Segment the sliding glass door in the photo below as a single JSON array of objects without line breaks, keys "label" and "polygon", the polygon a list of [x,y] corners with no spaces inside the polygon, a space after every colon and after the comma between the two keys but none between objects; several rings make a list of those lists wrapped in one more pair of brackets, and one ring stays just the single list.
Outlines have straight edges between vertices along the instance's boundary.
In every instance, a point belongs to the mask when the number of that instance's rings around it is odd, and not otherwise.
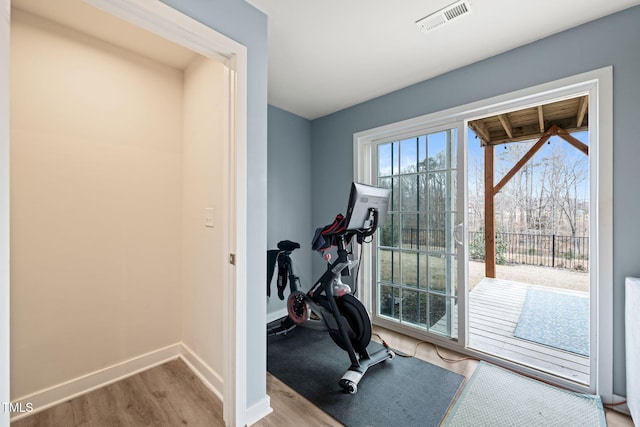
[{"label": "sliding glass door", "polygon": [[464,259],[460,257],[462,233],[462,213],[459,209],[458,195],[464,193],[457,189],[458,183],[463,183],[458,157],[460,144],[458,138],[461,133],[457,126],[426,131],[410,137],[377,143],[375,149],[375,169],[373,173],[378,185],[393,190],[388,221],[378,234],[376,252],[374,303],[374,320],[380,324],[391,323],[394,327],[399,324],[412,330],[437,334],[449,338],[458,338],[457,315],[458,277],[464,277]]},{"label": "sliding glass door", "polygon": [[[499,359],[502,364],[529,374],[535,369],[542,379],[580,392],[612,396],[612,287],[612,217],[610,200],[612,171],[611,102],[612,70],[606,68],[464,105],[354,133],[354,180],[391,188],[393,196],[388,223],[377,234],[373,244],[362,246],[362,284],[360,297],[371,311],[374,324],[443,345],[486,360]],[[560,347],[555,350],[565,354],[539,359],[542,364],[489,352],[477,344],[487,336],[479,333],[471,323],[479,315],[478,306],[493,318],[483,324],[500,328],[508,337],[530,347],[533,341],[521,337],[522,331],[515,332],[523,312],[516,313],[511,324],[505,325],[503,315],[495,315],[511,297],[502,291],[491,303],[481,299],[485,295],[477,285],[484,277],[492,280],[490,291],[499,290],[495,283],[505,276],[496,268],[487,269],[485,246],[495,246],[496,259],[501,247],[496,233],[493,243],[479,230],[487,220],[486,204],[492,202],[495,214],[495,195],[505,195],[504,184],[514,180],[516,163],[526,172],[523,188],[538,191],[532,201],[540,203],[542,179],[535,180],[525,166],[534,153],[517,156],[504,171],[484,147],[501,147],[501,153],[515,149],[517,141],[513,134],[500,140],[491,132],[504,130],[507,134],[517,130],[508,114],[530,109],[536,114],[530,130],[554,134],[567,142],[571,155],[554,165],[569,171],[564,180],[552,172],[551,156],[546,169],[541,166],[549,184],[543,192],[571,183],[574,193],[556,191],[557,199],[533,212],[541,218],[559,218],[562,193],[572,216],[584,218],[584,232],[589,231],[588,261],[578,273],[589,278],[582,283],[582,291],[588,293],[586,321],[581,333],[588,333],[588,363],[582,364],[579,379],[574,373],[548,371],[549,359],[565,368],[576,354]],[[551,268],[574,266],[584,245],[575,236],[567,218],[572,245],[559,259],[552,256],[558,252],[558,233],[553,230],[550,247],[533,247],[527,240],[516,249],[527,256],[541,256],[543,251],[552,251]],[[542,222],[527,213],[530,203],[492,221],[494,230],[498,221],[520,218],[529,233],[539,239]],[[588,161],[588,179],[581,184],[587,197],[575,195],[578,168],[569,168],[572,155]],[[574,100],[575,108],[547,109],[545,105]],[[524,283],[543,284],[539,273],[526,272]],[[558,111],[569,113],[565,124],[558,124]],[[555,337],[560,329],[555,318],[549,329]],[[567,286],[566,271],[557,271],[561,284]],[[528,295],[523,294],[516,306],[524,308]],[[563,293],[575,295],[577,289],[566,289]],[[492,123],[479,123],[490,117],[496,118]],[[493,191],[484,191],[485,183],[493,186]],[[531,139],[541,144],[541,135]],[[478,163],[473,160],[478,153],[482,154]],[[495,174],[485,174],[485,170],[494,170]],[[588,135],[580,136],[588,128]]]}]

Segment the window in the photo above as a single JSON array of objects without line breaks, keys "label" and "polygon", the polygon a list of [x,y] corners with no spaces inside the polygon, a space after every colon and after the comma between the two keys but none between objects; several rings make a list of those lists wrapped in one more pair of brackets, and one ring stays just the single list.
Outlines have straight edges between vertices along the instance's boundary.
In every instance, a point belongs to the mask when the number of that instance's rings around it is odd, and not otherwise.
[{"label": "window", "polygon": [[376,172],[378,185],[392,190],[391,210],[387,222],[378,234],[377,257],[376,315],[449,336],[455,335],[452,325],[453,310],[455,306],[456,250],[451,231],[455,222],[456,200],[456,161],[455,154],[457,128],[453,128],[395,141],[377,144],[377,163]]}]

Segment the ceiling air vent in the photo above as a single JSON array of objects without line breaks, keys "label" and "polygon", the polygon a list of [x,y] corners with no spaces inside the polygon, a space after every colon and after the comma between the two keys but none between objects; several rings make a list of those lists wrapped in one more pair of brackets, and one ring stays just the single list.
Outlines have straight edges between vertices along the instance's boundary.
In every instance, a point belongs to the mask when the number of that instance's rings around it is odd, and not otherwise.
[{"label": "ceiling air vent", "polygon": [[469,1],[465,0],[458,1],[444,8],[417,21],[416,24],[422,32],[427,32],[461,16],[469,14],[471,11],[471,7]]}]

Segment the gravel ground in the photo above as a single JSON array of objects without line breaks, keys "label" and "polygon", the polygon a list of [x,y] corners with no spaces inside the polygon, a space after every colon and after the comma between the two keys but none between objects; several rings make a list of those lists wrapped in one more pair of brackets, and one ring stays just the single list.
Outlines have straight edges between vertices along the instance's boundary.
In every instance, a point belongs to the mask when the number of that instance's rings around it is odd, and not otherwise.
[{"label": "gravel ground", "polygon": [[[496,265],[496,278],[506,280],[565,289],[587,292],[589,289],[589,273],[564,269],[526,265]],[[469,284],[471,290],[484,278],[485,264],[479,262],[469,261]]]}]

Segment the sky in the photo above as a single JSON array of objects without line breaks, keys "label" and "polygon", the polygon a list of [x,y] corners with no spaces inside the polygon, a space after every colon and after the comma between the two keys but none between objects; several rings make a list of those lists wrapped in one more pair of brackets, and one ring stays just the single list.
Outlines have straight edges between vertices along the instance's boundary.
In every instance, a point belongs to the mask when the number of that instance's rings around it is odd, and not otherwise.
[{"label": "sky", "polygon": [[[424,162],[427,156],[434,157],[438,154],[446,150],[447,131],[440,131],[432,134],[409,138],[403,140],[382,144],[378,147],[379,165],[379,176],[387,176],[401,172],[407,172],[411,167],[415,171],[418,167],[418,165]],[[456,129],[452,133],[454,141],[455,139]]]},{"label": "sky", "polygon": [[[378,146],[379,176],[387,176],[405,172],[414,171],[420,167],[428,155],[433,158],[438,153],[445,151],[448,131],[441,131],[426,135],[422,135],[394,142],[384,143]],[[569,161],[580,160],[587,162],[584,166],[588,168],[588,158],[581,152],[559,137],[553,136],[535,155],[531,161],[535,162],[551,155],[554,146],[560,145],[564,154]],[[475,176],[475,164],[483,168],[484,160],[484,150],[472,130],[467,128],[467,161],[469,182],[484,178]],[[503,144],[496,147],[495,170],[497,171],[494,182],[498,183],[502,176],[499,171],[508,171],[514,164],[513,160],[505,161],[502,157],[500,151],[509,149],[512,144]],[[588,199],[589,191],[589,182],[585,179],[578,190],[579,198]],[[578,139],[588,145],[589,136],[587,131],[571,134]],[[525,143],[518,143],[519,145],[526,144],[531,147],[536,140]],[[452,133],[455,142],[455,128]]]},{"label": "sky", "polygon": [[[583,153],[561,138],[557,136],[553,136],[549,140],[533,157],[529,162],[536,162],[545,157],[549,157],[554,147],[559,145],[566,159],[572,162],[578,160],[586,162],[585,166],[588,170],[588,158]],[[473,166],[474,162],[483,167],[484,159],[483,149],[480,144],[480,140],[476,138],[472,130],[468,129],[468,153],[469,181],[476,179]],[[513,160],[506,161],[501,158],[500,151],[509,149],[509,144],[495,146],[495,171],[501,170],[505,171],[511,169],[514,164]],[[589,181],[585,180],[578,189],[579,197],[588,201],[589,191]],[[588,131],[572,133],[574,137],[589,146],[589,136]],[[503,175],[496,171],[494,182],[498,183]],[[532,146],[536,140],[525,143],[528,147]]]}]

